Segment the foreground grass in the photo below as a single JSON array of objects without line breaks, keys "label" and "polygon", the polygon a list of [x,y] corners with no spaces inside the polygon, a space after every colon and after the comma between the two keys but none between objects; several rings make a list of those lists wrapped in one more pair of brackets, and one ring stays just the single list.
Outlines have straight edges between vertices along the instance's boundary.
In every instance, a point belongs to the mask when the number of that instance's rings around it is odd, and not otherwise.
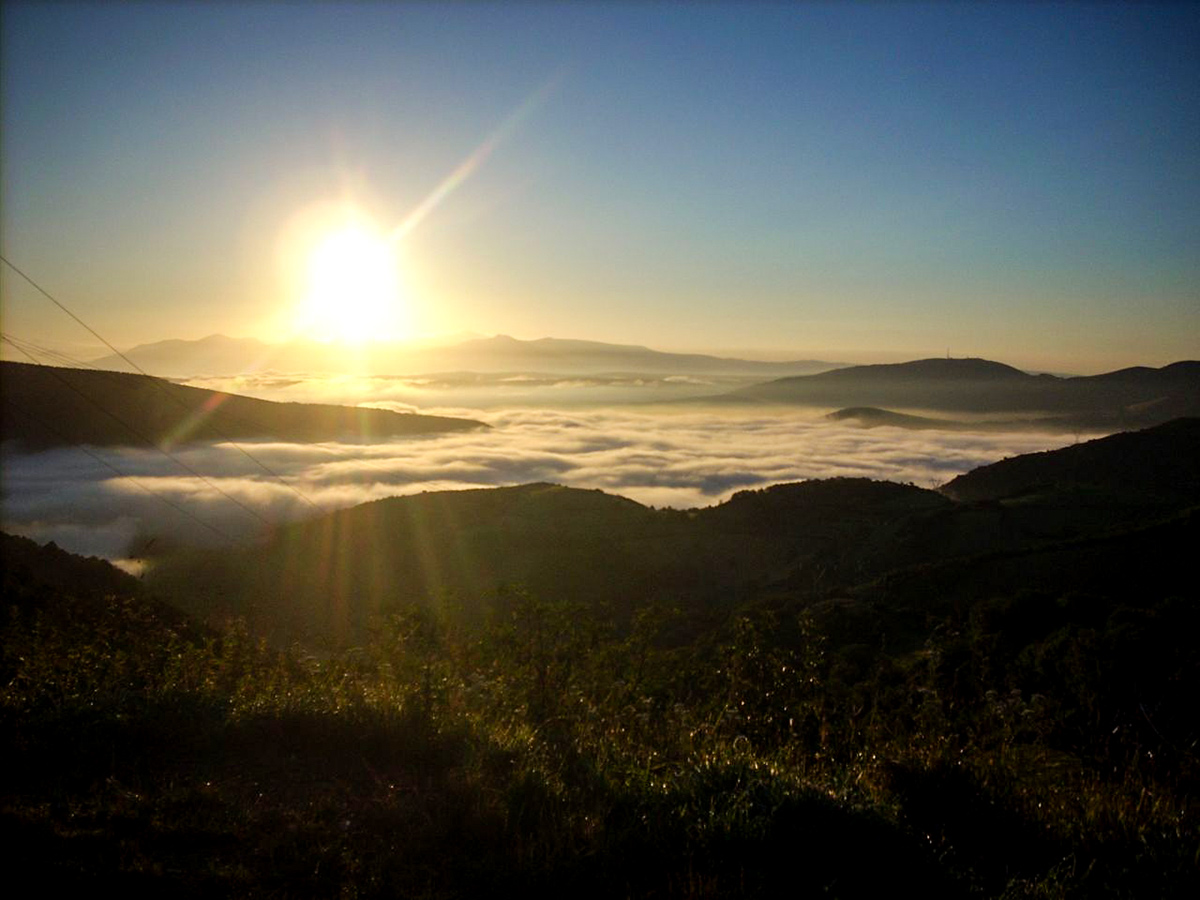
[{"label": "foreground grass", "polygon": [[773,896],[782,892],[870,898],[909,888],[925,896],[1195,896],[1199,847],[1188,750],[1098,741],[1094,728],[1074,722],[1064,700],[980,683],[969,691],[950,679],[945,661],[964,649],[947,638],[904,660],[878,661],[868,677],[838,676],[846,663],[805,620],[790,629],[754,616],[731,619],[713,642],[670,640],[670,617],[645,614],[627,634],[615,635],[566,606],[512,597],[488,628],[466,633],[415,611],[383,621],[367,646],[322,657],[271,649],[236,625],[219,632],[200,631],[144,602],[44,596],[10,607],[4,630],[4,685],[0,695],[0,827],[14,867],[49,890],[108,887],[129,896],[460,897],[501,890],[537,895],[680,897]]}]

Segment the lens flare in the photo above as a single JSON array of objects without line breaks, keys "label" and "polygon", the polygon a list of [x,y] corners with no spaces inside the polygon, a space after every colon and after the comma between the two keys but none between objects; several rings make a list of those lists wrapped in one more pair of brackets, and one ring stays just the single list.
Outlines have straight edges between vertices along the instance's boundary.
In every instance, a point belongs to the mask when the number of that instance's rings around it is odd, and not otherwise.
[{"label": "lens flare", "polygon": [[332,229],[318,239],[307,257],[307,289],[298,324],[300,331],[321,338],[360,343],[368,340],[395,336],[399,326],[403,304],[395,244],[385,235],[364,222],[350,222]]}]

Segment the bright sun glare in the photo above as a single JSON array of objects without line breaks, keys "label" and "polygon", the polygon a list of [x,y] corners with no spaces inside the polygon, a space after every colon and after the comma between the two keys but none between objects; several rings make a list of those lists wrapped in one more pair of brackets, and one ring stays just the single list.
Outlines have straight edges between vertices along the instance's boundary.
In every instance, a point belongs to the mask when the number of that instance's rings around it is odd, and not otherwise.
[{"label": "bright sun glare", "polygon": [[301,330],[319,337],[358,343],[369,339],[395,336],[399,324],[402,301],[395,246],[388,236],[361,222],[352,222],[337,227],[318,238],[308,255],[306,290],[298,324]]}]

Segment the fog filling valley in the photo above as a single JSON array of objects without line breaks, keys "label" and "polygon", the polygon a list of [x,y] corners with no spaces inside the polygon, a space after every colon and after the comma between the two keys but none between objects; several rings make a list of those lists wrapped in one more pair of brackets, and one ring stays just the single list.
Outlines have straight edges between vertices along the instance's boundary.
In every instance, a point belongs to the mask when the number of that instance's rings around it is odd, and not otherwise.
[{"label": "fog filling valley", "polygon": [[[3,525],[8,530],[79,553],[119,560],[142,556],[154,544],[253,541],[265,526],[395,495],[545,482],[618,494],[650,506],[692,508],[720,503],[739,490],[817,478],[864,477],[935,487],[964,472],[1006,457],[1060,447],[1078,438],[1070,433],[911,430],[828,422],[818,411],[615,408],[523,408],[499,409],[423,408],[421,412],[468,416],[488,423],[488,429],[370,444],[250,442],[189,444],[173,448],[172,455],[205,478],[198,478],[173,459],[152,448],[65,448],[30,454],[6,452],[3,469]],[[330,386],[299,379],[280,379],[279,385],[305,387],[303,399],[352,402],[367,398],[332,395]],[[375,393],[373,405],[405,409],[406,401]],[[283,391],[255,392],[275,400]]]}]

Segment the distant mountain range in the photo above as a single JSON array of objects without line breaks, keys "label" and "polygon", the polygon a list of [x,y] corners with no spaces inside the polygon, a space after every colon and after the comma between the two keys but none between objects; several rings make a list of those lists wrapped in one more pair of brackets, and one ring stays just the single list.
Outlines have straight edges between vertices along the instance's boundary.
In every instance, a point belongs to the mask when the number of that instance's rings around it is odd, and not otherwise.
[{"label": "distant mountain range", "polygon": [[[370,374],[405,375],[463,371],[480,372],[531,372],[565,374],[644,373],[692,375],[714,374],[768,377],[824,371],[845,364],[813,360],[778,362],[735,359],[698,354],[667,353],[640,346],[550,338],[524,341],[504,335],[470,339],[444,346],[392,343],[367,344],[352,350],[340,345],[305,340],[273,345],[256,340],[213,335],[197,341],[171,340],[137,346],[125,352],[125,356],[156,376],[189,378],[201,375],[232,375],[264,370],[287,372],[360,372]],[[128,372],[129,364],[114,354],[91,361],[95,367]]]},{"label": "distant mountain range", "polygon": [[379,409],[318,404],[278,403],[186,386],[142,375],[44,366],[6,361],[0,363],[0,408],[4,441],[14,441],[26,449],[41,449],[68,444],[117,445],[152,444],[162,446],[196,440],[247,439],[273,439],[293,441],[363,440],[454,431],[487,426],[474,420],[400,413]]},{"label": "distant mountain range", "polygon": [[[370,345],[351,359],[345,347],[308,342],[273,346],[254,340],[212,336],[199,341],[167,341],[135,348],[127,355],[145,369],[184,378],[217,373],[253,372],[458,373],[442,375],[445,384],[475,390],[474,403],[485,406],[493,373],[545,373],[551,380],[571,372],[578,378],[606,373],[640,373],[667,381],[692,375],[744,386],[725,393],[696,396],[699,382],[686,385],[692,396],[685,400],[644,389],[618,390],[607,402],[665,401],[724,406],[763,404],[833,408],[830,418],[875,427],[1004,429],[1033,427],[1052,430],[1107,431],[1146,427],[1176,418],[1200,415],[1200,361],[1180,361],[1160,368],[1134,367],[1094,376],[1033,375],[1002,363],[978,358],[937,358],[890,364],[848,366],[812,360],[766,362],[658,352],[644,347],[555,339],[524,341],[505,336],[469,339],[449,346]],[[100,367],[129,368],[124,361],[112,356],[95,361]],[[792,374],[763,382],[756,379],[782,372]],[[551,399],[563,403],[573,398],[561,393]],[[516,385],[529,392],[535,385],[523,381]],[[502,385],[510,394],[515,385],[506,379]],[[913,415],[914,411],[936,412],[939,416]],[[484,382],[462,382],[463,376]]]},{"label": "distant mountain range", "polygon": [[[723,395],[690,402],[787,404],[823,407],[859,407],[839,412],[839,417],[860,419],[883,425],[889,408],[931,410],[970,414],[1005,415],[1005,424],[1034,424],[1046,427],[1111,429],[1146,426],[1179,417],[1200,415],[1200,362],[1184,361],[1158,368],[1134,367],[1094,376],[1064,377],[1028,374],[1005,364],[982,359],[928,359],[896,364],[854,366],[812,375],[784,378],[745,387]],[[895,420],[887,424],[922,425],[919,419]]]}]

